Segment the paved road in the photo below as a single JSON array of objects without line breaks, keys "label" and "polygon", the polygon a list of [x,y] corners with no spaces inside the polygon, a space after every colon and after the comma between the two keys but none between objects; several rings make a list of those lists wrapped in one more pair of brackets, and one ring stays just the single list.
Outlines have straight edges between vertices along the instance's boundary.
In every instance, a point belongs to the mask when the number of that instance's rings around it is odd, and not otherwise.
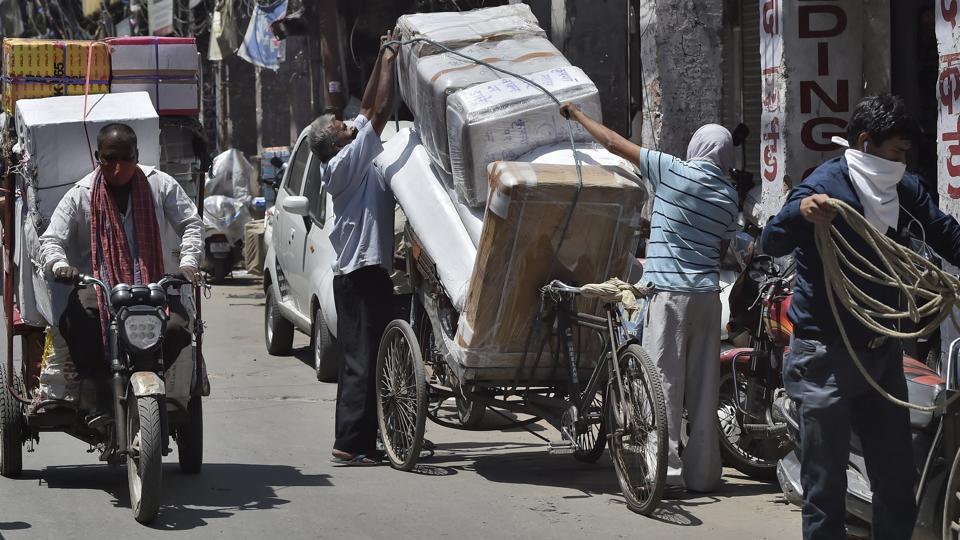
[{"label": "paved road", "polygon": [[23,479],[0,479],[0,539],[124,538],[430,538],[640,538],[780,539],[799,537],[799,511],[785,503],[777,487],[748,481],[733,470],[726,471],[724,488],[716,495],[665,502],[653,519],[635,515],[625,508],[610,462],[605,457],[596,465],[581,464],[566,456],[547,456],[540,441],[526,432],[460,432],[428,424],[428,437],[439,445],[439,451],[415,473],[401,473],[388,468],[336,468],[327,461],[332,441],[335,385],[316,383],[305,348],[294,357],[268,357],[261,338],[263,301],[257,281],[243,278],[216,289],[212,300],[204,305],[208,324],[206,351],[214,394],[205,402],[206,462],[202,475],[191,477],[179,474],[174,454],[166,458],[163,509],[152,527],[139,526],[130,515],[124,472],[99,464],[80,442],[61,434],[45,434],[35,452],[26,454]]}]

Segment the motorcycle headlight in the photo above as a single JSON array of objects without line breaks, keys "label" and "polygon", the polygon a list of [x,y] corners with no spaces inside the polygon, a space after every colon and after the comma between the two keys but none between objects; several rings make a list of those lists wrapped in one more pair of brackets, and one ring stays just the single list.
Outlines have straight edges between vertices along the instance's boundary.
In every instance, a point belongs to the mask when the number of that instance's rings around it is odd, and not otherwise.
[{"label": "motorcycle headlight", "polygon": [[148,314],[130,314],[123,322],[123,328],[125,341],[130,347],[140,351],[146,351],[155,347],[159,342],[163,335],[164,323],[163,319],[155,312]]}]

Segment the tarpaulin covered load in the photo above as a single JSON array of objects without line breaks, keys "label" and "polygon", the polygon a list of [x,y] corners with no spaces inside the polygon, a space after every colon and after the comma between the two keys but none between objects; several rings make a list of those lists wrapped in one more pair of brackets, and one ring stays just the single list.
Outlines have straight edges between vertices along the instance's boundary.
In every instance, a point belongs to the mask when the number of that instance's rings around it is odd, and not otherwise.
[{"label": "tarpaulin covered load", "polygon": [[[512,379],[523,365],[523,356],[534,314],[539,310],[540,288],[552,278],[578,284],[603,282],[612,277],[625,277],[635,250],[641,209],[648,195],[643,188],[611,169],[587,165],[583,167],[583,187],[565,239],[553,267],[554,252],[560,243],[560,233],[578,186],[576,167],[564,165],[536,165],[512,162],[498,162],[490,166],[491,191],[476,261],[471,278],[465,309],[461,314],[453,355],[461,368],[461,380],[479,379],[494,380]],[[582,311],[595,312],[598,304],[582,302],[577,306]],[[551,358],[541,359],[541,370],[551,371],[553,367]],[[537,353],[535,349],[527,360],[531,366]]]},{"label": "tarpaulin covered load", "polygon": [[3,110],[12,114],[17,100],[83,94],[89,67],[90,94],[103,94],[110,91],[110,56],[108,47],[102,43],[87,41],[65,41],[10,38],[3,40]]},{"label": "tarpaulin covered load", "polygon": [[196,116],[199,111],[199,56],[194,38],[164,37],[122,37],[107,40],[111,53],[112,76],[111,93],[148,92],[158,113],[165,116]]},{"label": "tarpaulin covered load", "polygon": [[[486,166],[492,162],[514,160],[537,148],[569,139],[568,128],[573,129],[574,141],[587,142],[594,140],[583,126],[575,122],[569,122],[561,116],[557,104],[539,89],[517,78],[504,78],[479,84],[452,94],[447,101],[447,127],[453,180],[458,193],[465,202],[473,206],[482,206],[487,198]],[[598,89],[581,69],[574,67],[563,67],[533,74],[528,77],[547,90],[560,102],[572,102],[593,118],[601,118],[601,107]]]},{"label": "tarpaulin covered load", "polygon": [[[427,38],[446,47],[454,49],[485,40],[500,39],[525,35],[545,36],[545,32],[538,26],[538,21],[526,4],[513,4],[462,12],[422,13],[401,16],[397,22],[397,29],[404,42],[413,38]],[[443,50],[431,44],[420,42],[410,46],[410,52],[418,57],[432,55]]]},{"label": "tarpaulin covered load", "polygon": [[477,252],[444,186],[434,171],[430,157],[416,135],[408,129],[403,129],[386,144],[383,151],[373,164],[381,170],[386,181],[403,210],[412,229],[430,258],[435,261],[438,276],[455,308],[461,311],[465,306],[468,286]]},{"label": "tarpaulin covered load", "polygon": [[[435,163],[447,172],[451,172],[446,119],[447,98],[450,94],[480,83],[493,81],[505,77],[503,73],[467,60],[454,54],[444,53],[418,58],[405,47],[399,71],[401,95],[414,115],[419,135]],[[526,75],[540,72],[554,68],[571,66],[566,58],[547,39],[536,36],[522,36],[518,38],[475,43],[458,50],[463,55],[483,61],[517,74]]]}]

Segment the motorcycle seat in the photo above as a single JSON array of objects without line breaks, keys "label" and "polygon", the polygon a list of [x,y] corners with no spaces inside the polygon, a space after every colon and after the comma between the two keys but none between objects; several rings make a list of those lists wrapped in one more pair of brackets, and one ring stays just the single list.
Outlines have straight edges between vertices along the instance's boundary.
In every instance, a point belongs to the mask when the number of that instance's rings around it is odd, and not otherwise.
[{"label": "motorcycle seat", "polygon": [[[935,371],[923,363],[904,354],[903,363],[904,374],[907,382],[908,398],[911,403],[924,406],[931,406],[935,404],[946,386],[945,380]],[[911,424],[914,428],[923,429],[929,427],[934,419],[933,413],[910,409],[910,416]]]}]

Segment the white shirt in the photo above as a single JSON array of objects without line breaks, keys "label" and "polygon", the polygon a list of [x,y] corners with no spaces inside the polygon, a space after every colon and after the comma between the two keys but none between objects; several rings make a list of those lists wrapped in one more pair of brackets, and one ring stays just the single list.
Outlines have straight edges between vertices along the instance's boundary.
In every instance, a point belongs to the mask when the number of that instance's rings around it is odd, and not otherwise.
[{"label": "white shirt", "polygon": [[[175,179],[159,170],[141,165],[151,190],[163,248],[165,273],[176,273],[179,267],[199,268],[203,255],[203,227],[195,205]],[[53,214],[46,230],[40,238],[40,252],[39,261],[48,276],[56,268],[68,265],[75,266],[81,273],[92,274],[92,265],[90,227],[90,204],[94,172],[79,181],[64,195]],[[134,242],[134,228],[131,210],[134,206],[128,203],[128,210],[123,217],[124,226],[128,242]]]},{"label": "white shirt", "polygon": [[395,201],[392,194],[377,168],[373,166],[373,161],[383,150],[380,138],[367,118],[359,114],[354,123],[358,133],[355,139],[330,160],[324,169],[322,181],[332,198],[335,216],[334,225],[329,237],[338,257],[332,266],[335,274],[343,275],[365,267],[380,265],[389,271],[392,267]]}]

